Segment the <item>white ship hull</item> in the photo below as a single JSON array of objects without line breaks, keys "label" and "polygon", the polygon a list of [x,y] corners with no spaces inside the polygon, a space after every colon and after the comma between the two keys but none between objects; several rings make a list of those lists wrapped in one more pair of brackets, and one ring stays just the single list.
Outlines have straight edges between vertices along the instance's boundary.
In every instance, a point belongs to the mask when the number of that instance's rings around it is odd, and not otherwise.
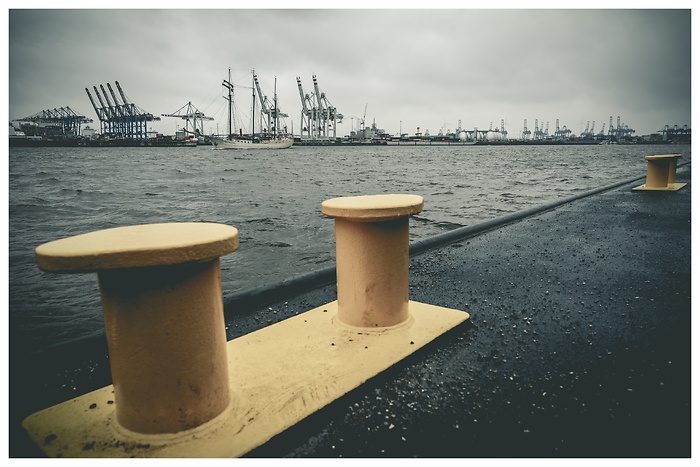
[{"label": "white ship hull", "polygon": [[293,144],[293,139],[289,138],[280,138],[267,140],[255,141],[240,139],[228,139],[212,137],[211,140],[215,149],[283,149],[291,147]]}]

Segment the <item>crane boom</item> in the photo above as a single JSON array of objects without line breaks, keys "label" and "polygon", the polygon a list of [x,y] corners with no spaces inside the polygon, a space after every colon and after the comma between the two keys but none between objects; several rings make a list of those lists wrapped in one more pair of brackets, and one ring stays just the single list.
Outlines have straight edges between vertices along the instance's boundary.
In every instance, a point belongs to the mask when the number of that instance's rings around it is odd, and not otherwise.
[{"label": "crane boom", "polygon": [[[316,122],[317,120],[316,128],[320,130],[320,136],[325,137],[327,136],[327,126],[325,123],[325,118],[326,114],[324,110],[324,104],[322,99],[322,95],[319,89],[317,80],[316,75],[312,75],[313,82],[316,100],[318,111],[316,114]],[[324,119],[324,124],[320,123]]]},{"label": "crane boom", "polygon": [[103,114],[102,109],[98,109],[98,108],[94,100],[92,95],[90,93],[88,88],[86,86],[85,90],[94,109],[97,115],[99,120],[103,120],[104,112]]},{"label": "crane boom", "polygon": [[133,116],[134,114],[134,109],[130,106],[128,104],[129,102],[125,95],[125,94],[118,81],[115,81],[115,83],[123,101],[126,113],[127,112]]},{"label": "crane boom", "polygon": [[105,90],[103,85],[100,84],[100,88],[103,94],[108,106],[110,115],[114,118],[118,116],[115,108],[112,104]]},{"label": "crane boom", "polygon": [[123,107],[125,106],[120,106],[116,96],[110,84],[108,83],[107,82],[107,86],[110,92],[115,103],[115,107],[121,116],[125,116],[125,113]]},{"label": "crane boom", "polygon": [[109,111],[109,108],[105,105],[101,95],[100,94],[96,86],[93,86],[93,89],[97,97],[103,111],[106,115],[107,117],[111,117],[111,115]]},{"label": "crane boom", "polygon": [[269,101],[265,95],[263,95],[258,79],[257,75],[253,69],[253,77],[255,88],[259,97],[261,105],[262,112],[263,112],[269,115],[271,111],[269,105]]},{"label": "crane boom", "polygon": [[302,112],[304,112],[308,110],[306,104],[304,96],[304,94],[300,77],[296,77],[299,92],[302,106]]}]

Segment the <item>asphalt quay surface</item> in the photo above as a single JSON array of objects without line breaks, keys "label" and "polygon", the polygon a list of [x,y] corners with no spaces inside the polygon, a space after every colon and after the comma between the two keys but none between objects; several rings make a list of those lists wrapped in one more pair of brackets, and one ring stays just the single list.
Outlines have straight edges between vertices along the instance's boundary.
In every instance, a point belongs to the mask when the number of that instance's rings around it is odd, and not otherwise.
[{"label": "asphalt quay surface", "polygon": [[[631,192],[631,188],[644,182],[638,181],[584,198],[411,257],[410,299],[468,311],[472,319],[430,345],[250,454],[263,457],[685,457],[691,456],[691,312],[690,183],[678,192]],[[334,297],[331,286],[268,308],[272,312]],[[690,182],[690,165],[678,169],[678,182]]]}]

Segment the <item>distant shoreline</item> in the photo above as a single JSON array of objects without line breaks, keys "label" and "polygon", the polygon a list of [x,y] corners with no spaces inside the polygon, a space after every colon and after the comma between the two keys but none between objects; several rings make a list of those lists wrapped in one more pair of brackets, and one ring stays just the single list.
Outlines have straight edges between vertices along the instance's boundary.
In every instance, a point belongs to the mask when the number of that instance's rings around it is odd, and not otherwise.
[{"label": "distant shoreline", "polygon": [[[464,142],[460,141],[430,140],[411,140],[405,141],[356,142],[310,141],[295,141],[294,146],[340,146],[344,147],[353,146],[361,147],[370,146],[406,146],[410,147],[419,146],[517,146],[564,145],[592,145],[609,144],[632,145],[656,145],[691,144],[690,141],[675,142],[667,141],[637,141],[631,142],[609,143],[593,140],[548,141],[544,140],[527,141],[521,140]],[[157,140],[151,139],[147,140],[129,139],[109,140],[77,139],[48,139],[44,140],[17,138],[9,138],[9,147],[193,147],[193,144],[175,140]]]}]

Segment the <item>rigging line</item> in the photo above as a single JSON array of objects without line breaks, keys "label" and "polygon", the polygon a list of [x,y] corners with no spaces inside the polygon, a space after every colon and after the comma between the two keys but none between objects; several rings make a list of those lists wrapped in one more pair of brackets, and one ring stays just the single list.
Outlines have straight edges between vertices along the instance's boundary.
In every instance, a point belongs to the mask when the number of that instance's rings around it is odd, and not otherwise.
[{"label": "rigging line", "polygon": [[[248,82],[252,81],[252,70],[248,69],[245,74],[244,74],[238,78],[234,79],[231,80],[231,83],[235,88],[253,89],[252,85],[247,86],[240,84],[236,84],[242,81],[247,83]],[[242,69],[237,69],[240,70],[244,70]]]},{"label": "rigging line", "polygon": [[204,99],[205,102],[211,98],[211,101],[207,105],[201,112],[207,113],[206,112],[218,99],[221,86],[220,82],[215,82],[210,89],[206,95]]}]

